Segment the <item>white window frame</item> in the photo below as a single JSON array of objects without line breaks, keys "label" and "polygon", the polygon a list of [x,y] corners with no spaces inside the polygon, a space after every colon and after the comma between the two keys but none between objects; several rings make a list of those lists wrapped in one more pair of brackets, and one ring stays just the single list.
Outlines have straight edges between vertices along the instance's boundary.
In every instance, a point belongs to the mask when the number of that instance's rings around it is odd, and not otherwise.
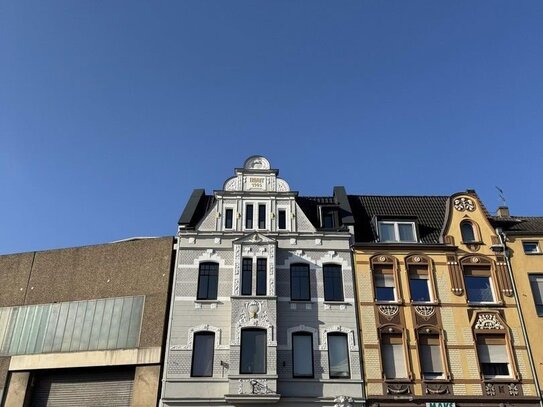
[{"label": "white window frame", "polygon": [[[414,221],[403,221],[385,220],[381,220],[383,221],[378,221],[377,225],[378,227],[378,231],[379,241],[385,243],[418,243],[418,238],[416,226]],[[414,239],[413,241],[404,241],[400,240],[399,225],[401,224],[406,224],[411,225]],[[381,225],[385,224],[390,224],[394,226],[394,234],[395,240],[381,240]]]},{"label": "white window frame", "polygon": [[[279,231],[286,232],[291,230],[290,223],[290,213],[289,206],[283,205],[278,205],[276,210],[276,214],[275,225],[277,231]],[[285,229],[280,229],[279,226],[279,212],[281,211],[284,210],[285,212]]]},{"label": "white window frame", "polygon": [[[511,356],[508,351],[507,345],[507,341],[506,339],[504,345],[499,345],[504,347],[507,358],[507,364],[508,374],[506,375],[485,375],[482,371],[482,365],[481,358],[479,352],[479,344],[476,344],[477,350],[477,355],[479,363],[479,368],[481,369],[481,373],[485,379],[490,379],[488,380],[497,379],[509,379],[513,377],[513,369],[512,365]],[[487,346],[489,345],[484,345]]]},{"label": "white window frame", "polygon": [[[233,205],[225,205],[223,209],[224,217],[223,215],[223,220],[222,224],[223,230],[230,231],[235,231],[237,228],[237,220],[236,207]],[[232,228],[226,228],[226,211],[229,209],[233,210],[232,211]]]},{"label": "white window frame", "polygon": [[[523,250],[525,254],[530,255],[537,254],[541,254],[541,251],[539,245],[539,241],[535,240],[525,240],[527,241],[522,241]],[[526,251],[525,244],[535,244],[536,246],[536,250],[534,251]]]},{"label": "white window frame", "polygon": [[[373,280],[372,284],[374,285],[374,291],[375,301],[379,303],[400,303],[399,298],[396,278],[394,272],[385,273],[381,272],[374,272],[373,275]],[[392,300],[382,300],[377,298],[377,291],[376,276],[377,276],[380,275],[385,276],[383,277],[389,276],[391,277],[394,284],[392,288],[393,288],[394,299]],[[388,286],[383,286],[386,287]]]},{"label": "white window frame", "polygon": [[[243,230],[252,231],[258,231],[271,230],[270,225],[269,202],[265,201],[260,201],[257,200],[253,201],[243,201]],[[262,229],[258,227],[259,220],[258,217],[259,205],[265,205],[265,223],[266,227]],[[247,228],[246,225],[247,205],[251,204],[253,205],[253,228]]]},{"label": "white window frame", "polygon": [[[543,317],[543,313],[540,314],[537,310],[538,304],[536,301],[535,295],[533,287],[533,281],[542,280],[543,282],[543,273],[529,273],[528,276],[533,300],[536,314],[539,318]],[[543,291],[541,294],[540,292],[540,294],[543,299]]]},{"label": "white window frame", "polygon": [[[468,290],[465,277],[474,277],[470,275],[463,275],[463,280],[464,284],[466,287],[466,299],[468,303],[468,304],[472,305],[483,304],[494,304],[498,303],[498,301],[494,285],[493,279],[491,274],[487,276],[486,276],[489,280],[492,295],[493,299],[492,301],[470,301],[469,299]],[[481,277],[479,276],[474,276],[477,277]]]},{"label": "white window frame", "polygon": [[[409,292],[410,298],[412,303],[425,304],[431,304],[436,303],[436,299],[434,298],[434,294],[432,284],[429,273],[422,276],[417,274],[411,274],[408,269],[408,278]],[[429,301],[414,300],[412,291],[411,286],[411,280],[412,276],[415,279],[426,280],[429,296]]]}]

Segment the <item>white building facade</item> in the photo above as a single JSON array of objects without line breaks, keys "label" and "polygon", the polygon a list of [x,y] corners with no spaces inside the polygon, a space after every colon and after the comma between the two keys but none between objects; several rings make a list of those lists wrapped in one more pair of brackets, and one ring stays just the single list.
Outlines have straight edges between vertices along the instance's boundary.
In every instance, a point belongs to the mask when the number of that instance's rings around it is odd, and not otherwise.
[{"label": "white building facade", "polygon": [[362,406],[364,402],[351,251],[352,216],[344,189],[336,186],[333,197],[299,197],[270,165],[266,157],[252,156],[226,181],[222,190],[207,196],[203,190],[194,191],[179,221],[174,275],[161,400],[162,406],[236,406],[240,405],[315,406]]}]

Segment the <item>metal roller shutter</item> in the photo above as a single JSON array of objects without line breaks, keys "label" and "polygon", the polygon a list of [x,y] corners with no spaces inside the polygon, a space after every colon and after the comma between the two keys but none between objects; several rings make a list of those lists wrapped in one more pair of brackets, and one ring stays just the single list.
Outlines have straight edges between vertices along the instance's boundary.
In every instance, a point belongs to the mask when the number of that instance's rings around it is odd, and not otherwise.
[{"label": "metal roller shutter", "polygon": [[31,407],[55,407],[59,406],[82,407],[130,407],[134,378],[134,368],[128,368],[111,370],[104,367],[104,369],[83,370],[69,370],[41,372],[34,376]]}]

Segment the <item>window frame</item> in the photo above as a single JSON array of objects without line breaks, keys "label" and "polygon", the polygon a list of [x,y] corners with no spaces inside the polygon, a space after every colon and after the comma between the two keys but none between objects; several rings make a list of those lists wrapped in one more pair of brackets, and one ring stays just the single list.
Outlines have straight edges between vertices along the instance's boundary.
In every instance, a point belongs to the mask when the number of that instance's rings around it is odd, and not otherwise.
[{"label": "window frame", "polygon": [[[387,271],[389,270],[379,270],[372,273],[373,281],[374,294],[375,302],[380,303],[399,303],[398,297],[399,299],[397,288],[397,282],[395,276],[394,270]],[[389,300],[385,299],[380,299],[378,295],[378,287],[382,287],[377,285],[376,276],[383,276],[383,279],[386,280],[385,276],[391,276],[394,284],[392,288],[393,292],[393,299]],[[386,286],[382,286],[384,287],[386,288]]]},{"label": "window frame", "polygon": [[[269,201],[257,200],[243,201],[243,230],[255,231],[259,231],[270,230],[270,217],[268,212],[269,205]],[[264,207],[263,211],[264,219],[260,219],[260,207]],[[252,210],[251,212],[252,216],[248,217],[249,212],[247,208],[252,205]],[[265,227],[263,228],[260,227],[260,222],[263,221]],[[251,222],[251,226],[248,226],[248,220],[252,221]]]},{"label": "window frame", "polygon": [[[420,376],[423,381],[428,382],[432,382],[449,381],[450,375],[448,368],[442,333],[433,328],[428,327],[426,328],[422,328],[417,331],[417,351],[419,359],[420,371]],[[439,346],[439,353],[442,371],[441,377],[425,377],[422,353],[422,346]],[[438,344],[423,344],[424,338],[431,338],[436,340]]]},{"label": "window frame", "polygon": [[[268,354],[267,343],[267,329],[263,328],[253,328],[249,327],[247,328],[242,328],[240,335],[240,349],[239,370],[239,374],[248,375],[263,375],[267,374],[267,358]],[[265,339],[264,354],[262,355],[264,367],[263,371],[253,372],[244,371],[243,368],[245,367],[243,361],[244,363],[244,354],[243,350],[244,346],[244,334],[248,332],[258,332],[264,335]]]},{"label": "window frame", "polygon": [[[289,226],[288,221],[288,208],[285,206],[278,206],[277,209],[277,230],[284,231],[288,230]],[[284,218],[285,223],[284,228],[281,228],[280,225],[281,216],[279,215],[284,212],[285,220]]]},{"label": "window frame", "polygon": [[[417,222],[413,220],[393,220],[383,219],[377,221],[377,231],[380,244],[381,243],[418,243],[419,241],[418,239]],[[413,236],[413,240],[400,240],[399,224],[406,224],[411,225]],[[381,226],[386,224],[392,224],[394,228],[394,234],[395,240],[383,240],[382,237]]]},{"label": "window frame", "polygon": [[[324,289],[324,302],[345,302],[344,287],[343,270],[342,265],[334,263],[326,263],[322,265],[323,291]],[[332,296],[334,298],[327,298],[327,291],[330,292],[330,288],[326,281],[331,280],[327,276],[327,271],[331,273],[333,269],[333,273],[338,272],[338,276],[332,276],[333,280],[337,279],[339,275],[339,286],[341,294],[337,299],[335,296],[336,287],[334,283],[332,290],[333,291]]]},{"label": "window frame", "polygon": [[[477,225],[472,220],[468,219],[465,219],[460,222],[459,229],[460,227],[460,233],[463,245],[464,244],[468,244],[481,243],[481,240],[479,230]],[[466,240],[463,228],[464,225],[469,225],[471,228],[471,232],[473,235],[473,240]]]},{"label": "window frame", "polygon": [[[482,333],[476,335],[475,346],[479,369],[481,376],[485,381],[504,380],[512,380],[515,376],[515,369],[513,363],[512,356],[508,344],[508,336],[504,333],[494,334],[496,333],[492,333],[486,334]],[[507,375],[497,374],[485,374],[483,370],[483,364],[481,356],[479,346],[489,346],[489,344],[483,344],[479,343],[481,337],[488,338],[493,338],[492,340],[503,342],[495,345],[502,346],[504,351],[507,358],[507,367],[508,373]],[[491,362],[486,364],[492,364]]]},{"label": "window frame", "polygon": [[[306,331],[295,331],[297,332],[292,332],[291,337],[291,341],[292,347],[291,351],[292,365],[292,378],[314,378],[315,367],[314,364],[313,333]],[[310,338],[311,345],[307,351],[311,356],[311,375],[296,375],[295,370],[295,336],[301,336]],[[302,347],[302,351],[304,350]]]},{"label": "window frame", "polygon": [[[379,332],[379,349],[383,380],[387,382],[406,382],[412,380],[412,375],[408,357],[408,351],[404,331],[396,327],[386,326],[382,326]],[[402,357],[404,365],[404,369],[405,377],[388,377],[386,373],[385,358],[384,356],[386,352],[384,353],[385,345],[389,345],[391,346],[398,345],[402,352]],[[393,338],[396,340],[388,339],[389,343],[385,343],[386,339],[384,338]],[[390,354],[394,359],[394,351]],[[398,343],[392,343],[394,342],[400,342]],[[399,338],[399,340],[395,339]]]},{"label": "window frame", "polygon": [[[348,336],[346,333],[334,331],[327,333],[327,341],[328,371],[330,379],[350,379],[352,375],[351,372],[350,350],[349,347]],[[345,350],[347,354],[347,361],[348,375],[346,376],[336,375],[332,375],[331,363],[330,350],[331,349],[330,342],[330,337],[340,337],[344,338],[345,344]]]},{"label": "window frame", "polygon": [[[484,267],[480,267],[472,266],[467,269],[465,269],[469,266],[464,266],[462,272],[463,281],[465,289],[466,299],[467,303],[471,305],[476,305],[495,304],[499,303],[499,298],[497,294],[497,289],[495,286],[494,276],[491,268]],[[466,277],[479,278],[488,278],[490,288],[492,296],[492,301],[474,301],[469,299],[469,290],[467,282]]]},{"label": "window frame", "polygon": [[[256,259],[256,270],[255,295],[260,296],[267,296],[267,275],[268,263],[267,258],[261,257]],[[259,283],[262,276],[262,272],[264,274],[263,281],[264,289],[262,294],[261,286]],[[260,267],[262,262],[264,262],[264,268],[263,271]]]},{"label": "window frame", "polygon": [[[212,262],[200,262],[199,264],[197,289],[196,300],[201,301],[216,301],[218,297],[219,273],[219,263],[210,261]],[[215,293],[214,299],[210,294],[209,296],[210,292],[209,274],[204,276],[207,277],[207,283],[206,296],[201,298],[200,291],[204,275],[203,274],[204,271],[210,272],[211,271],[216,271],[216,281],[214,289]],[[203,270],[204,266],[209,266],[213,265],[217,268],[214,270]]]},{"label": "window frame", "polygon": [[532,296],[534,303],[536,315],[539,317],[543,317],[543,287],[539,294],[540,300],[541,298],[541,302],[539,305],[536,299],[536,294],[534,288],[534,283],[538,284],[537,280],[541,280],[542,287],[543,285],[543,273],[528,273],[528,277],[532,293]]},{"label": "window frame", "polygon": [[[541,250],[539,246],[539,241],[535,240],[523,240],[522,243],[523,250],[524,254],[529,255],[539,255],[541,254]],[[535,251],[527,251],[526,249],[526,245],[530,245],[531,244],[535,244]]]},{"label": "window frame", "polygon": [[[320,224],[321,228],[331,230],[339,228],[339,215],[338,208],[334,206],[327,205],[319,206]],[[332,226],[325,226],[325,216],[327,216],[331,214]]]},{"label": "window frame", "polygon": [[[213,377],[214,369],[215,344],[215,332],[209,331],[199,331],[193,333],[193,345],[192,349],[191,370],[190,377]],[[211,374],[206,374],[194,375],[194,369],[195,365],[194,362],[197,351],[197,345],[198,341],[197,338],[202,336],[208,336],[212,337],[211,346]],[[198,358],[201,358],[201,355],[198,355]]]},{"label": "window frame", "polygon": [[[225,206],[224,211],[224,216],[223,229],[226,230],[236,230],[236,226],[235,207],[231,206]],[[228,218],[228,214],[229,210],[232,216],[230,220],[231,222],[231,226],[227,227]]]},{"label": "window frame", "polygon": [[[291,301],[302,301],[306,302],[311,301],[311,269],[309,263],[302,263],[298,262],[290,264],[290,297]],[[297,267],[299,266],[304,266],[307,271],[307,297],[294,298],[293,293],[293,267]]]},{"label": "window frame", "polygon": [[[241,283],[240,294],[243,296],[252,296],[252,289],[253,283],[252,285],[253,273],[253,258],[244,257],[242,258],[241,273]],[[246,274],[250,277],[246,281]],[[246,265],[250,266],[247,270]],[[246,285],[248,281],[248,286]]]}]

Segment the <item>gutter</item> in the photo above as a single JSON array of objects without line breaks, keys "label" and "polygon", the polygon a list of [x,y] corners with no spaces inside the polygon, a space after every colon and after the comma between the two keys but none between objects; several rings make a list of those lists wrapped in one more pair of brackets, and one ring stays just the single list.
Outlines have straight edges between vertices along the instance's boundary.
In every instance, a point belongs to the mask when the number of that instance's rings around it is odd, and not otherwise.
[{"label": "gutter", "polygon": [[501,228],[496,228],[496,233],[499,239],[499,245],[503,253],[505,259],[508,272],[510,278],[517,307],[516,307],[520,322],[524,341],[525,341],[531,369],[535,384],[537,397],[539,398],[539,405],[543,407],[543,401],[539,382],[530,343],[528,337],[525,320],[523,315],[516,285],[512,269],[510,258],[510,251],[506,245],[507,237]]}]

